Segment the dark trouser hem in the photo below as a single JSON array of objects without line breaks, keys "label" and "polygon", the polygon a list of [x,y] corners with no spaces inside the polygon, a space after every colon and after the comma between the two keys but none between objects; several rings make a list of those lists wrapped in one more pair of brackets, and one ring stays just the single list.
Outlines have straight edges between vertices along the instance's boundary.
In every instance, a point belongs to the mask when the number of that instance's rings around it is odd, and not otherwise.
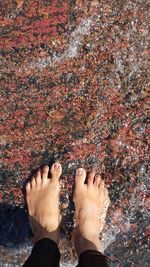
[{"label": "dark trouser hem", "polygon": [[[58,246],[53,240],[46,238],[39,240],[34,246],[32,250],[31,254],[23,266],[24,267],[59,267],[60,256],[60,252],[59,251]],[[79,257],[79,262],[77,266],[78,267],[110,267],[109,258],[104,255],[98,251],[94,250],[88,250],[83,252],[82,252]]]},{"label": "dark trouser hem", "polygon": [[110,262],[109,258],[104,255],[100,252],[95,250],[89,250],[82,252],[79,257],[79,262],[77,266],[78,267],[110,267]]},{"label": "dark trouser hem", "polygon": [[24,267],[58,267],[59,265],[60,257],[60,253],[57,245],[53,240],[46,238],[39,240],[34,246],[32,250],[31,254],[23,266]]}]

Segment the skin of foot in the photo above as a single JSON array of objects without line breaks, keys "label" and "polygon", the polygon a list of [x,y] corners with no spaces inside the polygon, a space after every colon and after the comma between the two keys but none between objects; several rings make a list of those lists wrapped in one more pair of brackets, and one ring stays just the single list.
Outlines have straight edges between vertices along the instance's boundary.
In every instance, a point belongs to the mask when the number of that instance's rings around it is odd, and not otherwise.
[{"label": "skin of foot", "polygon": [[99,235],[102,231],[105,224],[105,220],[108,208],[110,201],[107,188],[105,186],[104,180],[102,180],[100,176],[94,172],[89,172],[87,179],[87,184],[85,184],[86,176],[86,172],[84,168],[80,168],[76,170],[75,184],[75,188],[73,198],[75,205],[75,217],[76,225],[72,233],[72,238],[77,255],[80,255],[83,251],[88,250],[96,250],[101,252],[102,250],[101,241],[100,243]]},{"label": "skin of foot", "polygon": [[59,198],[59,194],[60,190],[59,181],[60,175],[61,177],[62,169],[61,164],[55,163],[50,167],[51,178],[48,177],[49,171],[49,166],[45,165],[42,169],[38,169],[36,175],[32,177],[31,182],[28,182],[26,186],[26,200],[28,209],[30,226],[34,235],[34,243],[43,238],[48,238],[54,241],[59,244],[60,235],[59,228],[60,223]]}]

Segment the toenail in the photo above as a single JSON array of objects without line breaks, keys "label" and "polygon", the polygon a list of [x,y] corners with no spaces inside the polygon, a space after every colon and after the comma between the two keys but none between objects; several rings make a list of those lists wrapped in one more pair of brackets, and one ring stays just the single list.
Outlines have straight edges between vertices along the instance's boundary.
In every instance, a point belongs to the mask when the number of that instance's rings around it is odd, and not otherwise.
[{"label": "toenail", "polygon": [[60,165],[59,163],[55,163],[54,166],[55,169],[59,169]]},{"label": "toenail", "polygon": [[82,169],[78,169],[76,173],[78,174],[76,175],[80,175],[83,174],[83,170]]}]

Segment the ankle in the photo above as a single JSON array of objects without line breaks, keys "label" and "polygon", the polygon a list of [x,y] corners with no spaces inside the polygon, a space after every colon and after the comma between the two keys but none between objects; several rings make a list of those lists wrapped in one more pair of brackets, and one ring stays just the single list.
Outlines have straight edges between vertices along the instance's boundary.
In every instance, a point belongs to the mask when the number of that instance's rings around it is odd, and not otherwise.
[{"label": "ankle", "polygon": [[101,251],[101,250],[98,245],[99,244],[94,244],[94,243],[88,240],[87,239],[85,243],[84,241],[76,251],[78,255],[78,256],[83,252],[88,250]]},{"label": "ankle", "polygon": [[76,236],[74,239],[74,244],[76,252],[78,256],[83,252],[89,250],[94,250],[102,252],[100,251],[102,251],[101,240],[100,242],[99,238],[92,238],[88,239],[80,235],[81,236],[77,235]]},{"label": "ankle", "polygon": [[42,231],[37,232],[34,236],[34,243],[35,243],[40,240],[46,238],[53,240],[58,246],[59,244],[60,236],[58,231],[49,232],[47,231],[42,230]]}]

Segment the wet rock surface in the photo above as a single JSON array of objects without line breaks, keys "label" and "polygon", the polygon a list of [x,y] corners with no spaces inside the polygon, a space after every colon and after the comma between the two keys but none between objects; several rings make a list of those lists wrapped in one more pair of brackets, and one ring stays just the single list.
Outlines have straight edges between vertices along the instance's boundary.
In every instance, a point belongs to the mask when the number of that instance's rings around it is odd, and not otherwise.
[{"label": "wet rock surface", "polygon": [[1,80],[1,104],[2,108],[1,143],[2,155],[1,159],[0,206],[0,266],[20,266],[31,251],[31,243],[29,239],[30,234],[24,197],[24,185],[36,168],[45,164],[51,165],[57,159],[63,166],[63,173],[61,179],[61,211],[64,217],[61,229],[63,240],[61,248],[62,252],[62,261],[71,263],[74,259],[72,248],[68,252],[69,235],[73,225],[73,217],[74,207],[72,201],[72,194],[76,167],[82,167],[99,172],[109,187],[111,203],[103,236],[105,252],[112,259],[112,266],[125,266],[149,267],[150,263],[148,244],[150,230],[148,222],[149,203],[148,186],[149,173],[148,169],[149,163],[148,143],[149,121],[148,97],[150,84],[148,59],[149,49],[149,5],[148,1],[32,1],[1,1],[1,59],[2,63]]}]

